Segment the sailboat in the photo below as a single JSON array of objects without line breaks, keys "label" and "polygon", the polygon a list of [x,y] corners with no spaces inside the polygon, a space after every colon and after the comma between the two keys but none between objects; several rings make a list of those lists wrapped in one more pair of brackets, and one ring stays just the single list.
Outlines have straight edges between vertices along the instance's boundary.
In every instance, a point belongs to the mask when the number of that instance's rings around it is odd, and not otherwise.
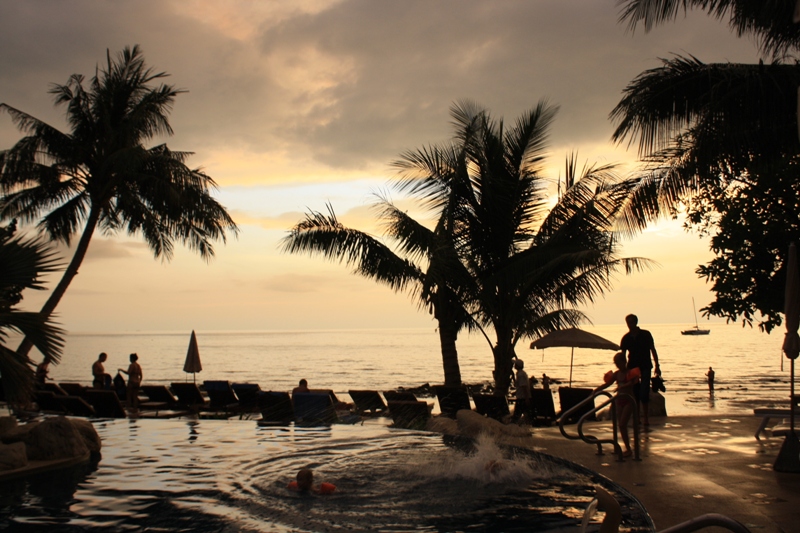
[{"label": "sailboat", "polygon": [[694,315],[695,319],[695,325],[693,328],[681,331],[681,335],[708,335],[711,331],[708,329],[700,329],[697,321],[696,308],[694,298],[692,298]]}]

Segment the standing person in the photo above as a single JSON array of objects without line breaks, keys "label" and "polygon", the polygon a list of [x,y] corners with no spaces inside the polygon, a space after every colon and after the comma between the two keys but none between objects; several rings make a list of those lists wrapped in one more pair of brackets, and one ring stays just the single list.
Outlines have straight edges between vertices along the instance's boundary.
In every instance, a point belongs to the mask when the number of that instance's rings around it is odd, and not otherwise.
[{"label": "standing person", "polygon": [[545,374],[543,374],[542,379],[542,385],[544,390],[549,391],[550,391],[550,378]]},{"label": "standing person", "polygon": [[93,383],[93,387],[97,389],[102,389],[106,388],[106,381],[105,377],[106,375],[103,364],[107,359],[107,355],[104,351],[98,355],[98,360],[93,363],[92,367]]},{"label": "standing person", "polygon": [[638,402],[642,404],[643,426],[649,426],[649,406],[650,382],[653,369],[653,361],[655,365],[655,375],[660,376],[661,372],[657,353],[651,333],[638,327],[638,317],[630,313],[625,319],[629,331],[622,338],[620,345],[622,354],[627,356],[627,369],[640,368],[640,381],[634,387],[634,392]]},{"label": "standing person", "polygon": [[513,420],[519,420],[523,413],[528,419],[530,408],[530,401],[531,395],[529,378],[524,369],[524,362],[520,359],[516,359],[514,366],[517,370],[515,380],[516,384],[516,388],[515,392],[516,402],[513,416]]},{"label": "standing person", "polygon": [[712,367],[708,367],[710,368],[706,374],[708,383],[709,391],[709,392],[713,393],[714,391],[714,386],[715,372]]},{"label": "standing person", "polygon": [[40,386],[45,384],[47,379],[50,379],[48,375],[49,371],[49,360],[45,359],[37,366],[35,375],[36,383]]},{"label": "standing person", "polygon": [[141,367],[138,363],[138,356],[136,353],[132,353],[129,358],[130,360],[130,364],[127,371],[120,369],[118,370],[128,375],[128,379],[126,395],[129,407],[133,409],[138,409],[138,394],[143,375]]}]

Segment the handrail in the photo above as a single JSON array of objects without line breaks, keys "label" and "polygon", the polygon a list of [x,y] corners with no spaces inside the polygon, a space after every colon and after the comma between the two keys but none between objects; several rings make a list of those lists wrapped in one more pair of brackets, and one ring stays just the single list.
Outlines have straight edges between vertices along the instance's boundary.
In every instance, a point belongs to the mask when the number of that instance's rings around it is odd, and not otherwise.
[{"label": "handrail", "polygon": [[689,533],[713,526],[725,528],[735,533],[752,533],[749,529],[741,523],[731,518],[721,514],[713,513],[702,515],[660,531],[659,533]]},{"label": "handrail", "polygon": [[[596,445],[598,449],[597,455],[603,455],[602,444],[611,444],[620,461],[624,461],[622,449],[619,444],[618,432],[619,432],[616,409],[616,398],[627,398],[636,406],[636,399],[629,393],[617,393],[613,395],[604,389],[594,390],[591,395],[568,410],[559,417],[558,422],[560,431],[565,438],[572,440],[582,440],[587,443]],[[601,439],[593,435],[585,435],[583,431],[583,425],[587,418],[609,405],[611,410],[612,428],[612,439]],[[580,417],[576,425],[577,435],[569,435],[565,428],[566,421],[573,415],[590,404],[594,407]],[[640,460],[639,432],[639,414],[638,409],[634,409],[633,433],[634,447],[634,460]],[[595,398],[601,395],[608,397],[598,406],[593,405]]]}]

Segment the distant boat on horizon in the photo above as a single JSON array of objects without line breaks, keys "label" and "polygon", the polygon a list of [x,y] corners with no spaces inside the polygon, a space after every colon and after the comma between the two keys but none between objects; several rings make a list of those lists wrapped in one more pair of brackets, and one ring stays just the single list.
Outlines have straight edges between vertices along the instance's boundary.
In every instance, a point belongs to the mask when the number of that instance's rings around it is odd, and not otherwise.
[{"label": "distant boat on horizon", "polygon": [[710,329],[703,329],[699,328],[699,325],[697,321],[696,308],[694,298],[692,298],[693,308],[695,320],[695,325],[693,328],[681,331],[681,335],[688,335],[693,336],[702,335],[706,335],[710,334]]}]

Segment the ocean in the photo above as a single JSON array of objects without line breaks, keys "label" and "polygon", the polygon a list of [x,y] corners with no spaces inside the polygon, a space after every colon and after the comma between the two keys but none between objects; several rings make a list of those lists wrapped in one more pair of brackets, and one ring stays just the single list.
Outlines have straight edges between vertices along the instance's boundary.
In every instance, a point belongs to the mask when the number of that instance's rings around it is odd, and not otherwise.
[{"label": "ocean", "polygon": [[[228,380],[232,382],[256,382],[265,390],[290,390],[302,378],[308,379],[310,388],[330,388],[339,394],[351,389],[388,389],[443,383],[443,373],[436,329],[384,329],[279,331],[196,331],[203,371],[195,375],[182,372],[191,332],[69,333],[61,364],[51,367],[50,376],[57,382],[91,383],[91,366],[101,351],[109,355],[105,370],[114,376],[119,368],[127,369],[129,353],[137,352],[146,384],[167,384],[178,381]],[[675,324],[641,325],[654,335],[667,391],[664,393],[668,414],[746,414],[760,406],[774,406],[788,401],[790,386],[789,360],[781,354],[783,330],[767,334],[740,325],[712,324],[703,326],[712,329],[708,336],[684,336],[679,333],[688,326]],[[604,372],[613,368],[611,351],[563,348],[529,349],[530,341],[522,341],[516,351],[530,376],[540,378],[545,373],[556,382],[552,388],[569,384],[571,355],[573,359],[572,386],[593,388],[601,383]],[[478,383],[490,381],[493,362],[489,344],[481,335],[461,334],[457,345],[463,382]],[[618,343],[626,329],[624,324],[589,326],[582,328]],[[716,393],[709,394],[705,375],[710,365],[716,371]]]}]

